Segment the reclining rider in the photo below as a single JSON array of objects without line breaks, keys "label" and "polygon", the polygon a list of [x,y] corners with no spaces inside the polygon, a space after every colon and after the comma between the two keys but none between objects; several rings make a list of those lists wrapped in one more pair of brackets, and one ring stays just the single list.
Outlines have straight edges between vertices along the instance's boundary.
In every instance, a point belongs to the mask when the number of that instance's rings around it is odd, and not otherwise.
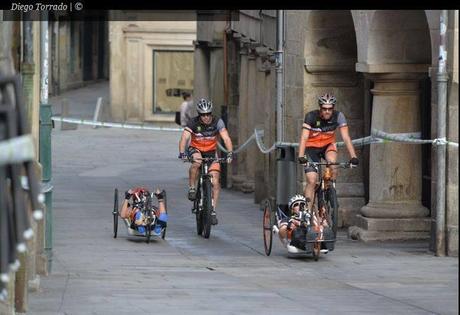
[{"label": "reclining rider", "polygon": [[[141,210],[142,204],[148,197],[150,193],[148,190],[142,187],[136,187],[125,192],[125,198],[121,210],[120,215],[122,218],[127,220],[130,228],[137,231],[142,234],[146,233],[146,218]],[[168,220],[168,216],[166,212],[165,197],[165,191],[157,188],[154,194],[158,201],[158,207],[154,206],[153,207],[154,214],[157,219],[151,233],[158,236],[160,235]]]},{"label": "reclining rider", "polygon": [[[287,249],[289,253],[300,253],[299,248],[304,249],[303,239],[301,240],[295,238],[297,237],[304,237],[306,233],[296,233],[296,230],[302,225],[302,221],[307,222],[308,225],[313,224],[321,225],[323,229],[328,227],[326,220],[320,219],[317,214],[310,209],[307,213],[308,218],[301,218],[300,213],[307,209],[307,198],[300,194],[296,194],[290,199],[288,203],[289,215],[279,220],[278,224],[279,230],[278,232],[280,240]],[[322,244],[321,252],[325,253],[329,252]]]}]

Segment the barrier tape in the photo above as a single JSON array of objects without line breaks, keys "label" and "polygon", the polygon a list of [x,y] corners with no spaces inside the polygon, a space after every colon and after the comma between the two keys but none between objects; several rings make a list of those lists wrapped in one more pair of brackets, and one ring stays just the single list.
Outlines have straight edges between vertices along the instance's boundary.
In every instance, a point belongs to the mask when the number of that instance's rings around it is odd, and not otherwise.
[{"label": "barrier tape", "polygon": [[71,118],[56,116],[52,116],[51,119],[57,121],[77,124],[93,126],[110,127],[120,128],[127,129],[140,129],[144,130],[163,131],[172,131],[179,132],[183,131],[183,128],[159,127],[152,124],[139,124],[125,123],[105,122],[101,122],[90,120],[79,119]]},{"label": "barrier tape", "polygon": [[[370,144],[376,143],[397,142],[417,144],[450,145],[458,148],[458,143],[452,142],[445,139],[420,139],[421,135],[421,132],[403,133],[387,133],[373,128],[370,136],[352,140],[353,145],[359,147]],[[183,128],[159,127],[152,124],[138,124],[126,123],[100,122],[89,120],[53,116],[51,119],[56,121],[93,126],[110,127],[130,129],[138,129],[160,131],[172,131],[179,132],[183,131]],[[285,146],[298,147],[298,143],[280,142],[275,142],[268,150],[262,140],[264,134],[264,130],[260,130],[254,129],[254,133],[238,148],[233,151],[235,154],[241,151],[249,145],[253,141],[255,141],[258,148],[262,153],[267,154],[276,149],[276,147]],[[219,149],[225,153],[229,152],[219,143],[218,144]],[[335,143],[339,148],[345,145],[343,141]]]},{"label": "barrier tape", "polygon": [[35,159],[35,153],[34,148],[33,139],[31,135],[26,135],[13,138],[8,140],[0,141],[0,166],[3,165],[15,163],[21,163]]}]

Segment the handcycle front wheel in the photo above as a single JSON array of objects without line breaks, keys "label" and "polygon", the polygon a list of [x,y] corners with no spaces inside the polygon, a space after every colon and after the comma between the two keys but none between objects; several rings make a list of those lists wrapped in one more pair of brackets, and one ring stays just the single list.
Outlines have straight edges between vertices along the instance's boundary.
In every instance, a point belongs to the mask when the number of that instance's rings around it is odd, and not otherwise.
[{"label": "handcycle front wheel", "polygon": [[119,189],[115,188],[114,193],[114,207],[112,212],[113,218],[113,238],[117,238],[118,222],[119,211],[118,208],[118,190]]},{"label": "handcycle front wheel", "polygon": [[264,246],[265,252],[268,257],[271,254],[273,235],[272,229],[274,224],[275,224],[274,219],[273,210],[270,202],[268,198],[267,200],[264,201],[263,206],[263,228]]},{"label": "handcycle front wheel", "polygon": [[312,250],[314,260],[317,261],[318,261],[320,254],[321,246],[321,242],[318,241],[313,244],[313,252]]}]

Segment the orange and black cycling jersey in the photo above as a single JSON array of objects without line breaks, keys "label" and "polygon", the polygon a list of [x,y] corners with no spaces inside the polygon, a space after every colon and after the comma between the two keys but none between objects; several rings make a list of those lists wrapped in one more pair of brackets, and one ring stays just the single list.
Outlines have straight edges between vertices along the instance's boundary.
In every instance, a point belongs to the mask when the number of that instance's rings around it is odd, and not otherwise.
[{"label": "orange and black cycling jersey", "polygon": [[313,147],[317,148],[324,147],[332,143],[336,143],[335,134],[335,129],[342,127],[347,126],[347,122],[343,113],[335,110],[329,120],[325,120],[321,118],[319,110],[315,110],[310,112],[305,115],[304,124],[303,128],[310,131],[308,139],[306,143],[306,147]]},{"label": "orange and black cycling jersey", "polygon": [[189,121],[185,129],[186,130],[191,133],[191,141],[190,146],[195,148],[202,152],[214,151],[217,147],[217,141],[219,132],[225,129],[225,124],[222,119],[212,116],[212,120],[210,124],[207,125],[202,123],[199,116],[197,116]]}]

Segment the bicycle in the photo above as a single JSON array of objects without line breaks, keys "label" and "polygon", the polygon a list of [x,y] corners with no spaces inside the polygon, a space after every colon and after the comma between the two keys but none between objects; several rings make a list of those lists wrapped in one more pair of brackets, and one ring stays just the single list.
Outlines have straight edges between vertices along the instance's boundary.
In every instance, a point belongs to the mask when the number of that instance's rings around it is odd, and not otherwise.
[{"label": "bicycle", "polygon": [[[350,162],[342,163],[335,163],[307,162],[308,165],[318,167],[318,173],[320,174],[315,191],[315,198],[317,205],[315,210],[312,205],[314,201],[310,201],[311,206],[306,209],[301,210],[298,215],[290,216],[283,211],[278,204],[274,210],[276,203],[274,199],[267,199],[262,205],[264,211],[263,218],[263,226],[264,248],[267,256],[271,254],[273,233],[277,233],[279,221],[289,217],[300,221],[300,227],[295,232],[298,236],[296,241],[298,249],[307,253],[311,253],[316,261],[318,260],[322,249],[333,251],[336,239],[338,220],[338,210],[339,206],[335,186],[335,180],[332,179],[332,173],[329,167],[334,165],[344,168],[351,168]],[[322,168],[325,164],[327,170],[323,173]]]},{"label": "bicycle", "polygon": [[212,179],[209,173],[209,167],[213,162],[225,163],[227,159],[225,158],[206,157],[194,159],[192,157],[188,160],[191,164],[195,161],[201,161],[200,169],[200,173],[196,190],[196,196],[193,205],[192,212],[194,212],[196,216],[197,234],[202,235],[205,239],[209,238],[211,232],[213,204],[212,201]]},{"label": "bicycle", "polygon": [[[353,166],[348,162],[307,162],[305,165],[317,168],[319,174],[317,184],[316,184],[314,201],[312,201],[312,209],[315,199],[317,204],[317,215],[320,220],[326,220],[327,224],[332,228],[332,236],[334,241],[331,244],[325,243],[328,250],[333,251],[337,234],[338,220],[338,212],[339,206],[336,189],[336,181],[332,177],[332,171],[331,166],[337,166],[341,168],[352,168]],[[321,244],[314,243],[314,254],[319,256]],[[323,173],[322,166],[326,166]]]},{"label": "bicycle", "polygon": [[[157,222],[157,216],[155,215],[157,207],[153,205],[152,201],[154,196],[153,192],[146,195],[140,196],[135,196],[132,198],[137,198],[136,206],[142,213],[144,217],[145,227],[145,234],[138,232],[133,224],[129,224],[127,219],[123,220],[127,227],[129,235],[137,236],[146,237],[146,243],[150,243],[153,228]],[[119,189],[115,188],[114,195],[114,207],[112,212],[113,218],[113,237],[117,239],[118,225],[118,218],[120,215],[118,207],[118,190]],[[166,225],[161,230],[160,237],[165,240],[166,230]],[[166,192],[164,192],[165,210],[167,214],[166,199]]]}]

